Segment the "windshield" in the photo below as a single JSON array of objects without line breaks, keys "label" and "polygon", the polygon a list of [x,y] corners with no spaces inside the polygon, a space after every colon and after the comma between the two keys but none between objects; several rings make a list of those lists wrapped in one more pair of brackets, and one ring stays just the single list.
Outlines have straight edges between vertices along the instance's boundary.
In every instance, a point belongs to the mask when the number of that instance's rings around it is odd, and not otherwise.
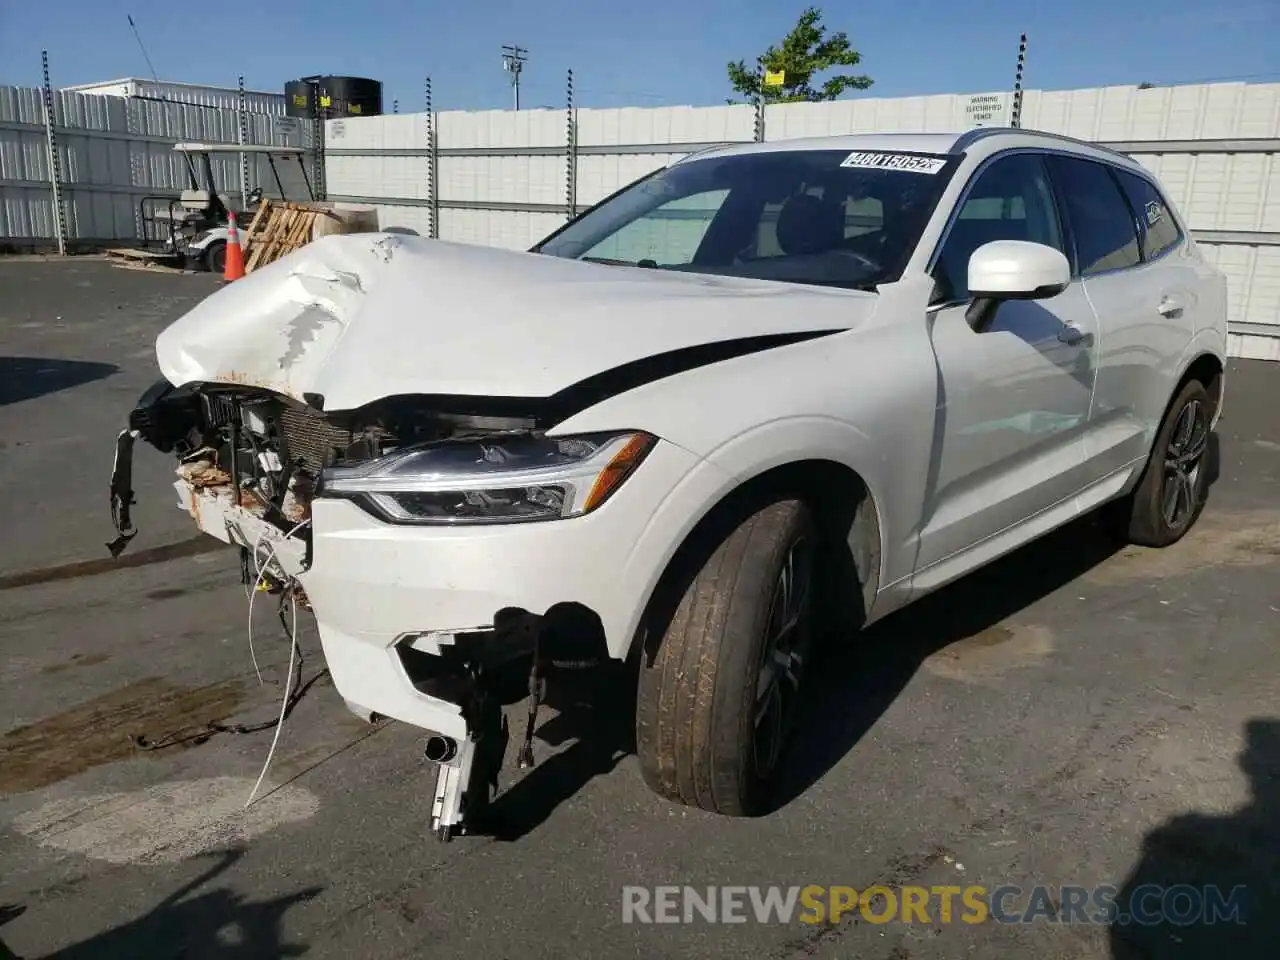
[{"label": "windshield", "polygon": [[691,160],[663,169],[616,194],[534,247],[534,253],[621,265],[863,289],[898,279],[959,158],[932,154],[836,150],[779,150]]}]

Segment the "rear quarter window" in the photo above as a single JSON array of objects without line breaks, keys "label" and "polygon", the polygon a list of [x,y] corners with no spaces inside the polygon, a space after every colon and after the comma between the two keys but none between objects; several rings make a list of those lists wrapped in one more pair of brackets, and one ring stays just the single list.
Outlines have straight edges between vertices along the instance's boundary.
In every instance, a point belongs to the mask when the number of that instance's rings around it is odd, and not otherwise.
[{"label": "rear quarter window", "polygon": [[1117,175],[1134,211],[1142,237],[1144,257],[1148,260],[1159,256],[1176,246],[1182,238],[1182,232],[1173,217],[1164,198],[1156,187],[1145,178],[1120,170],[1115,170]]}]

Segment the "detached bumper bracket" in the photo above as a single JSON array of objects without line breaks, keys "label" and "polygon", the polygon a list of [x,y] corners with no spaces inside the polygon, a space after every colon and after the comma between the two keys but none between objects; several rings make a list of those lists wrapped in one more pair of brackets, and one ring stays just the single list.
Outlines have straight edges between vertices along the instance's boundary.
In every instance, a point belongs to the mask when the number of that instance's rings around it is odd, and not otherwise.
[{"label": "detached bumper bracket", "polygon": [[132,485],[132,463],[134,442],[140,434],[135,429],[124,429],[116,437],[114,462],[110,483],[110,505],[112,520],[117,536],[106,545],[112,557],[118,557],[137,533],[137,529],[131,518],[131,508],[136,502]]}]

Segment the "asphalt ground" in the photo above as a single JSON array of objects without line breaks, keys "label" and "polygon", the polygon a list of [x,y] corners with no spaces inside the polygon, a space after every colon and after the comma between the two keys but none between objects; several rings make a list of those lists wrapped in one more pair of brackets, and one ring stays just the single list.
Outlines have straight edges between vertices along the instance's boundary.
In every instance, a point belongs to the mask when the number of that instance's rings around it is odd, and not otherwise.
[{"label": "asphalt ground", "polygon": [[[166,550],[191,538],[190,518],[174,507],[168,458],[138,448],[139,536],[125,553],[149,561],[121,569],[104,564],[111,443],[135,397],[157,376],[150,344],[159,328],[217,286],[216,278],[122,270],[98,261],[0,261],[0,799],[0,958],[490,958],[583,957],[925,960],[931,958],[1273,957],[1280,935],[1280,665],[1276,625],[1280,620],[1280,367],[1233,362],[1220,438],[1220,470],[1205,515],[1183,542],[1164,551],[1115,550],[1086,519],[895,615],[829,654],[815,674],[782,808],[760,820],[726,820],[664,803],[646,791],[615,715],[600,707],[548,711],[533,771],[506,770],[493,833],[440,845],[427,835],[431,782],[415,731],[394,722],[369,727],[348,714],[326,677],[315,633],[302,618],[304,694],[288,717],[259,800],[243,809],[270,746],[282,691],[289,650],[270,597],[254,609],[261,686],[249,661],[247,605],[233,552]],[[624,886],[853,886],[962,888],[945,923],[936,893],[911,921],[874,922],[889,906],[879,897],[833,923],[623,922]],[[1114,892],[1123,907],[1140,884],[1186,886],[1160,924],[1107,925],[1094,908],[1071,917],[1064,886]],[[969,922],[960,897],[969,886],[1019,888],[1001,902],[1003,918],[1040,912],[1027,923]],[[1179,924],[1209,884],[1247,923]]]}]

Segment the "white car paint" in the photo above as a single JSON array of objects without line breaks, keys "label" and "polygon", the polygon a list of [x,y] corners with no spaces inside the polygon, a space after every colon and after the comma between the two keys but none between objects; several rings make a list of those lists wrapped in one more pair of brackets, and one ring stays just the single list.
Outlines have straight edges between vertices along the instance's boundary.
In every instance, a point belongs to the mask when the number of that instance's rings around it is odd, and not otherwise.
[{"label": "white car paint", "polygon": [[[1140,170],[1132,160],[1086,145],[1024,131],[993,131],[965,141],[965,155],[898,280],[868,292],[601,265],[402,236],[352,235],[323,238],[225,288],[163,332],[156,345],[160,368],[171,383],[214,382],[262,387],[299,400],[321,394],[326,410],[346,410],[401,392],[544,398],[604,370],[670,350],[737,337],[822,330],[841,331],[653,380],[580,409],[550,432],[558,437],[593,431],[645,430],[661,439],[650,455],[599,511],[562,521],[454,527],[396,526],[346,501],[318,498],[312,506],[313,557],[301,580],[312,603],[334,683],[354,710],[383,714],[453,737],[467,733],[458,707],[414,689],[392,649],[405,636],[421,634],[428,649],[448,642],[451,634],[491,625],[497,609],[514,606],[541,613],[554,603],[577,600],[601,616],[611,656],[624,657],[634,642],[645,605],[678,547],[700,519],[739,484],[776,466],[800,460],[829,460],[858,473],[870,493],[880,538],[871,621],[1046,532],[1134,485],[1175,386],[1191,361],[1204,354],[1225,362],[1225,282],[1189,239],[1162,261],[1072,282],[1052,300],[1005,302],[990,332],[977,334],[965,323],[966,302],[932,304],[929,266],[972,174],[999,152],[1020,149],[1062,151]],[[956,135],[847,137],[728,147],[681,161],[821,146],[861,151],[952,151]],[[987,276],[1001,272],[1006,290],[1059,275],[1062,264],[1047,254],[1019,260],[1008,247],[989,252]],[[1171,294],[1183,298],[1181,314],[1163,315],[1160,306]],[[214,527],[245,511],[229,502]]]},{"label": "white car paint", "polygon": [[200,304],[160,334],[156,351],[162,373],[174,384],[215,381],[253,384],[300,399],[309,393],[323,395],[326,410],[352,409],[397,392],[541,397],[630,360],[719,339],[813,330],[815,309],[826,313],[837,329],[870,314],[877,302],[873,294],[801,287],[760,280],[617,268],[508,250],[389,234],[327,236],[253,273]]}]

